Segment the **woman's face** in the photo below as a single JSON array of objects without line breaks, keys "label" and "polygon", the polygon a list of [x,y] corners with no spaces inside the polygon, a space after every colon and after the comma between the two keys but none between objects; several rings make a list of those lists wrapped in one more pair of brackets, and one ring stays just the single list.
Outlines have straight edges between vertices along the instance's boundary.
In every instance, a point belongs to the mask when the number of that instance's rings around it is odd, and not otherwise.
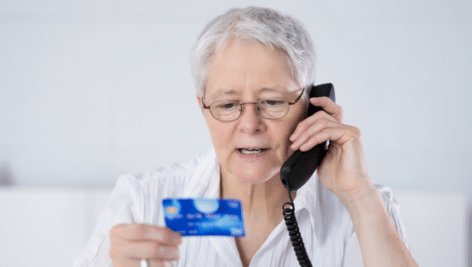
[{"label": "woman's face", "polygon": [[[294,152],[290,149],[291,142],[289,138],[299,122],[303,119],[306,108],[305,99],[302,99],[290,107],[289,111],[285,117],[276,120],[262,118],[258,112],[255,104],[244,104],[240,118],[230,122],[222,122],[215,119],[207,108],[203,112],[208,126],[216,153],[221,165],[221,172],[223,176],[232,175],[240,181],[246,183],[262,183],[279,174],[282,163]],[[240,102],[256,102],[262,99],[276,97],[285,99],[290,102],[294,101],[302,91],[292,75],[285,54],[278,49],[273,50],[256,41],[251,42],[235,40],[228,43],[220,48],[215,55],[209,70],[204,101],[207,106],[218,100],[234,100]],[[249,152],[248,149],[261,149],[258,153]],[[198,103],[202,106],[201,96],[197,94]]]}]

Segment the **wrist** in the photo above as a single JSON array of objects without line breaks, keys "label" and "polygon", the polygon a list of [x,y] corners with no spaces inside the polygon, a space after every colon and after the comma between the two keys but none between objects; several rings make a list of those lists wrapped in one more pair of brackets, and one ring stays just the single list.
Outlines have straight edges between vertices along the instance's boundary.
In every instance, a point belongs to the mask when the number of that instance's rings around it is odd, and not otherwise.
[{"label": "wrist", "polygon": [[365,218],[366,216],[378,214],[379,210],[383,208],[383,202],[380,193],[376,187],[372,184],[366,186],[360,190],[356,190],[339,196],[340,200],[341,200],[352,218],[353,222],[359,221],[361,217]]}]

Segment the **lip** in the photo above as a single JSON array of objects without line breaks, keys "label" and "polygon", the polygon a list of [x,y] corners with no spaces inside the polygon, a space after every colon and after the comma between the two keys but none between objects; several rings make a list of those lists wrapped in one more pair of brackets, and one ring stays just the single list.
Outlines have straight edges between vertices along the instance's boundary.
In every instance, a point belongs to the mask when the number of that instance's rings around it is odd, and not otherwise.
[{"label": "lip", "polygon": [[[253,154],[244,154],[240,152],[240,148],[236,148],[235,151],[236,156],[241,159],[248,159],[252,160],[257,159],[261,159],[267,156],[269,153],[271,149],[269,148],[262,148],[266,150],[259,153]],[[250,149],[255,149],[260,148],[262,147],[245,147],[243,148]]]}]

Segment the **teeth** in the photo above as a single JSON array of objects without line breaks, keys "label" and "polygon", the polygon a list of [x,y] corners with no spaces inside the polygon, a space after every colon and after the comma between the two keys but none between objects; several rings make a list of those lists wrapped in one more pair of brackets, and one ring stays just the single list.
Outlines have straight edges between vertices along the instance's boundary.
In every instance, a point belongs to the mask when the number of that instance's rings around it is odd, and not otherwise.
[{"label": "teeth", "polygon": [[266,149],[239,149],[239,151],[243,154],[256,154],[261,152],[265,150]]}]

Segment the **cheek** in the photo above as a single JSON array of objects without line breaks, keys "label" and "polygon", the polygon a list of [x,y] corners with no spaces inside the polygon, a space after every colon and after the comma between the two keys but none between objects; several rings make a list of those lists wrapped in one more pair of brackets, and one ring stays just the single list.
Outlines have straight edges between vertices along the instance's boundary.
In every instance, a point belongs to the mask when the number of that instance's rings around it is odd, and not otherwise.
[{"label": "cheek", "polygon": [[287,118],[287,119],[284,123],[279,126],[278,127],[279,134],[284,136],[285,139],[289,142],[290,142],[289,137],[292,135],[295,130],[297,126],[303,119],[303,117],[294,117],[292,118]]},{"label": "cheek", "polygon": [[219,149],[223,149],[229,146],[225,145],[229,143],[228,139],[230,138],[231,134],[231,126],[227,125],[212,121],[213,122],[208,122],[208,120],[207,119],[207,124],[209,131],[214,147]]},{"label": "cheek", "polygon": [[275,132],[279,138],[278,140],[280,144],[284,146],[285,150],[291,154],[292,150],[291,151],[290,146],[293,142],[289,139],[297,127],[300,122],[304,120],[304,114],[300,115],[286,118],[286,120],[275,128]]}]

